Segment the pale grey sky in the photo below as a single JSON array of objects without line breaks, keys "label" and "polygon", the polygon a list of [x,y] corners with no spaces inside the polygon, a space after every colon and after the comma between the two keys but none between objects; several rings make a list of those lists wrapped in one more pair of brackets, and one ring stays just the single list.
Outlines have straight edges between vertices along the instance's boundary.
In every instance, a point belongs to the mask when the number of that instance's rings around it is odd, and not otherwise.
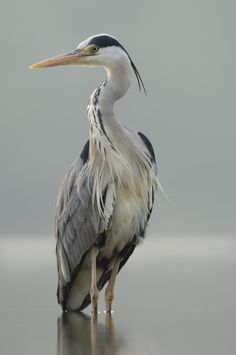
[{"label": "pale grey sky", "polygon": [[176,206],[170,206],[162,196],[160,209],[157,203],[150,225],[150,229],[162,233],[215,233],[236,234],[236,164],[235,65],[236,61],[235,40],[235,2],[227,0],[184,0],[122,1],[116,2],[105,0],[91,2],[47,0],[37,1],[22,0],[17,2],[8,1],[2,4],[0,16],[1,60],[0,151],[0,233],[30,233],[51,232],[53,228],[53,213],[58,187],[67,170],[87,139],[88,131],[86,108],[89,95],[106,74],[101,70],[69,67],[34,71],[27,69],[35,61],[72,49],[81,41],[94,34],[105,32],[116,36],[128,51],[139,69],[147,88],[148,96],[139,93],[135,79],[127,96],[117,104],[116,113],[119,119],[147,134],[154,146],[159,164],[160,181]]}]

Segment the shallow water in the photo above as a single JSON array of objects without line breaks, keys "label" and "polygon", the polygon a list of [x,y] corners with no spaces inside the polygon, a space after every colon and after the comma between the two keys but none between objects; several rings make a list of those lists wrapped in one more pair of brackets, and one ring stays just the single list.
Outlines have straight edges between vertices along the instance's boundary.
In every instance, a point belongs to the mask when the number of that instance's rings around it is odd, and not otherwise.
[{"label": "shallow water", "polygon": [[82,314],[62,314],[56,302],[56,270],[53,238],[49,236],[1,236],[0,244],[0,354],[8,355],[19,354],[58,354],[62,355],[81,354],[103,355],[110,354],[123,355],[127,354],[142,355],[146,354],[175,355],[232,355],[236,353],[236,312],[235,308],[236,292],[235,280],[236,264],[236,243],[234,237],[226,236],[149,236],[143,245],[138,248],[118,277],[115,291],[114,312],[111,317],[103,313],[104,304],[102,292],[99,301],[100,312],[97,318],[91,318],[89,308]]}]

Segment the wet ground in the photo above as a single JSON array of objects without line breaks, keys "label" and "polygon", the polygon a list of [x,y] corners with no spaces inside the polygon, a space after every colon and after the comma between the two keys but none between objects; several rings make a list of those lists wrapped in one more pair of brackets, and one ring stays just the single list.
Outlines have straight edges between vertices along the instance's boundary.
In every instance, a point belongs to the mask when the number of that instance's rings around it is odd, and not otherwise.
[{"label": "wet ground", "polygon": [[115,291],[114,312],[110,317],[104,314],[103,293],[100,297],[99,304],[100,313],[97,318],[91,318],[89,308],[82,314],[62,314],[56,302],[56,269],[54,253],[54,242],[51,236],[1,236],[0,241],[0,355],[57,354],[70,355],[74,354],[151,355],[232,355],[236,353],[236,287],[235,283],[236,265],[236,238],[228,236],[150,236],[136,252],[121,272],[118,278]]}]

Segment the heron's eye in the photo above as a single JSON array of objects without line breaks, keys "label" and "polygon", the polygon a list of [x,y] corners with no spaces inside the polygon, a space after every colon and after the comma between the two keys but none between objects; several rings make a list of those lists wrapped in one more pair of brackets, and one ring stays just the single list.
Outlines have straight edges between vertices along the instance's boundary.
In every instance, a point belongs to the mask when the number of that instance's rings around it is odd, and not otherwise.
[{"label": "heron's eye", "polygon": [[91,47],[91,54],[94,54],[98,52],[99,51],[99,47],[96,46],[92,46],[94,47]]}]

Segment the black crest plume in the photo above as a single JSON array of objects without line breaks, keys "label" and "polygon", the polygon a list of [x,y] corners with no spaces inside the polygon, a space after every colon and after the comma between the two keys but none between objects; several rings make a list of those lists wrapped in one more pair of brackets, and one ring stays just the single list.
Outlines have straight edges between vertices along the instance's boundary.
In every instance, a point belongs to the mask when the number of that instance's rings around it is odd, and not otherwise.
[{"label": "black crest plume", "polygon": [[125,52],[128,56],[131,65],[137,79],[139,90],[140,92],[143,88],[144,93],[147,94],[146,91],[143,81],[139,72],[137,68],[131,58],[129,54],[126,50],[115,38],[111,37],[108,35],[102,35],[94,37],[90,40],[89,44],[93,44],[96,45],[101,48],[112,46],[120,47],[121,49],[125,51]]}]

